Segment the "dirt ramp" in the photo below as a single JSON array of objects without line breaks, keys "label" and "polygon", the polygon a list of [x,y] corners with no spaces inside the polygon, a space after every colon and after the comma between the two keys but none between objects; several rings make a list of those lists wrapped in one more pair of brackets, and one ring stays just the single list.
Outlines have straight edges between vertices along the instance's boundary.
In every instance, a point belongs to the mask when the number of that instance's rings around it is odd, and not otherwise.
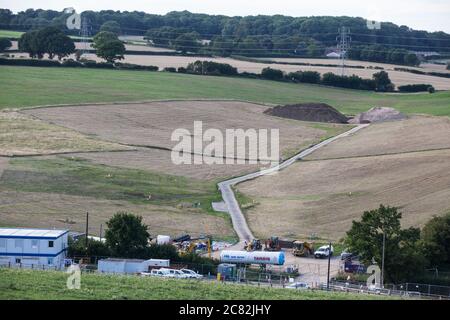
[{"label": "dirt ramp", "polygon": [[265,113],[266,114],[283,118],[293,119],[303,121],[317,122],[334,123],[339,123],[343,124],[348,122],[348,118],[342,114],[334,108],[326,104],[310,103],[308,104],[299,104],[293,105],[279,106],[266,110]]},{"label": "dirt ramp", "polygon": [[357,115],[357,116],[349,121],[349,123],[357,124],[368,123],[384,122],[389,121],[397,121],[407,119],[406,115],[392,108],[382,107],[374,107],[368,111]]}]

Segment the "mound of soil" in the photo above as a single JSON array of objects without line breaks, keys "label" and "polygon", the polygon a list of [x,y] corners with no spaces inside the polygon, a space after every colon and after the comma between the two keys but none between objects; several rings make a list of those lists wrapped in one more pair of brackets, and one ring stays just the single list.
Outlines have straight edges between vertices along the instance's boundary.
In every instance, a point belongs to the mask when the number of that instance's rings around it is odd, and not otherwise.
[{"label": "mound of soil", "polygon": [[349,119],[334,108],[326,104],[310,103],[308,104],[301,104],[281,106],[274,107],[269,109],[264,112],[266,114],[283,118],[293,119],[297,120],[314,122],[335,123],[347,123]]},{"label": "mound of soil", "polygon": [[368,111],[357,115],[357,116],[349,121],[349,123],[356,124],[371,123],[391,121],[397,121],[402,120],[407,118],[407,116],[393,108],[381,107],[374,107]]}]

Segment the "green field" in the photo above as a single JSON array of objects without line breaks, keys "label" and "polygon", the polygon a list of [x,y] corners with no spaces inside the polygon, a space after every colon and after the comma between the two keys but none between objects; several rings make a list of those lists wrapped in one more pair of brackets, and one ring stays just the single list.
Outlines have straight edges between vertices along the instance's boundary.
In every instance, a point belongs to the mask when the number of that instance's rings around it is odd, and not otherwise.
[{"label": "green field", "polygon": [[148,278],[142,278],[134,276],[110,276],[91,274],[83,274],[81,280],[81,290],[67,290],[66,283],[68,275],[61,272],[43,271],[31,271],[4,269],[0,269],[0,300],[11,299],[67,300],[71,299],[90,300],[217,300],[358,300],[379,299],[381,297],[340,293],[331,293],[320,291],[299,291],[283,289],[266,289],[250,286],[240,286],[232,284],[222,284],[210,282]]},{"label": "green field", "polygon": [[0,66],[0,109],[26,107],[44,105],[69,104],[101,102],[117,102],[164,99],[185,99],[204,98],[215,99],[219,98],[244,100],[267,103],[282,104],[308,102],[321,102],[330,104],[346,114],[355,114],[376,106],[393,107],[407,113],[422,113],[436,115],[450,115],[450,91],[433,94],[384,94],[301,84],[295,84],[249,79],[222,77],[212,77],[156,72],[88,69],[22,67]]},{"label": "green field", "polygon": [[[21,37],[21,35],[25,32],[20,31],[4,30],[0,30],[0,37],[4,37],[12,39],[17,39]],[[70,36],[70,38],[75,39],[82,39],[82,37],[78,36]]]},{"label": "green field", "polygon": [[20,37],[24,32],[19,31],[5,30],[0,30],[0,37],[13,38],[13,39],[20,38]]},{"label": "green field", "polygon": [[[93,197],[98,199],[113,200],[123,200],[132,202],[136,204],[146,204],[150,203],[156,205],[175,206],[182,203],[200,203],[203,209],[212,214],[223,216],[223,214],[215,213],[211,206],[211,202],[220,200],[220,196],[217,190],[216,182],[212,181],[205,182],[177,176],[173,176],[141,170],[112,167],[90,163],[89,161],[76,158],[59,157],[52,159],[24,158],[11,160],[9,168],[3,172],[0,182],[0,188],[22,192],[36,192],[62,194]],[[151,194],[151,201],[147,200]]]}]

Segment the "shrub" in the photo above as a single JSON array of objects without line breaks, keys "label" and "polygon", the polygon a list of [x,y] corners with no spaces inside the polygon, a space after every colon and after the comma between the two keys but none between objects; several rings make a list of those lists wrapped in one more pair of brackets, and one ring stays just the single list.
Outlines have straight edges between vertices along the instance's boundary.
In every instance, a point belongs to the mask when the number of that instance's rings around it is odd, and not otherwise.
[{"label": "shrub", "polygon": [[297,72],[289,73],[287,77],[290,81],[291,80],[295,82],[306,83],[311,83],[316,84],[320,83],[321,79],[320,73],[313,71],[307,71],[301,72],[303,71],[299,71]]},{"label": "shrub", "polygon": [[59,67],[62,65],[58,61],[46,60],[23,59],[10,59],[0,58],[0,65],[26,66],[45,67]]},{"label": "shrub", "polygon": [[179,73],[187,73],[187,69],[184,67],[179,67],[177,71]]},{"label": "shrub", "polygon": [[264,80],[265,79],[278,81],[283,79],[284,77],[284,75],[282,71],[277,69],[273,69],[269,67],[262,69],[261,76]]},{"label": "shrub", "polygon": [[61,64],[65,67],[84,67],[83,63],[76,61],[72,59],[67,59],[69,60],[66,60]]},{"label": "shrub", "polygon": [[188,73],[208,75],[222,75],[233,76],[238,74],[237,68],[234,67],[228,64],[212,62],[213,61],[198,61],[189,64],[186,69]]},{"label": "shrub", "polygon": [[409,85],[399,86],[398,89],[401,92],[426,92],[430,90],[434,90],[434,88],[432,85],[426,84],[413,84]]},{"label": "shrub", "polygon": [[119,68],[118,69],[137,70],[153,71],[157,71],[160,69],[156,66],[146,66],[133,64],[125,63],[115,63],[115,67]]},{"label": "shrub", "polygon": [[100,62],[100,63],[89,61],[88,62],[84,62],[85,67],[92,68],[110,69],[113,69],[114,67],[115,66],[111,63]]},{"label": "shrub", "polygon": [[173,67],[166,67],[162,70],[166,72],[176,73],[177,71],[177,69]]}]

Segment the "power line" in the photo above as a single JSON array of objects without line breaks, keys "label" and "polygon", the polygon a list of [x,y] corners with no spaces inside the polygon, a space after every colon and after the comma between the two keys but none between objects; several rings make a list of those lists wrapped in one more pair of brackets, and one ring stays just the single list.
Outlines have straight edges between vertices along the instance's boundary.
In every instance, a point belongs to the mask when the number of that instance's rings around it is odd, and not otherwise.
[{"label": "power line", "polygon": [[337,48],[340,53],[341,62],[342,66],[341,65],[342,69],[341,75],[345,77],[345,61],[347,53],[350,48],[350,44],[352,40],[350,36],[350,29],[346,27],[342,27],[341,29],[340,27],[340,34],[336,39],[338,43],[338,44]]},{"label": "power line", "polygon": [[[375,34],[353,33],[351,34],[354,36],[381,37],[382,38],[386,37],[386,38],[423,40],[434,41],[450,41],[450,34],[448,38],[429,38],[419,37],[399,36],[395,36]],[[332,36],[336,33],[327,33],[315,32],[313,33],[302,33],[290,35],[278,35],[274,34],[260,35],[247,35],[244,37],[284,37],[307,36],[325,36],[327,35]],[[50,23],[36,24],[12,24],[4,25],[5,27],[12,26],[22,27],[27,26],[47,26],[52,24]],[[150,30],[157,30],[160,28],[151,28],[143,29],[135,28],[121,27],[122,30],[135,31],[139,31],[146,32]],[[234,37],[232,38],[239,37],[236,35],[213,34],[205,33],[201,33],[197,32],[201,36],[207,36]],[[178,34],[180,35],[191,32],[195,32],[197,31],[193,30],[188,32],[175,32],[167,31],[173,34]],[[91,26],[100,27],[100,24],[91,24]]]}]

